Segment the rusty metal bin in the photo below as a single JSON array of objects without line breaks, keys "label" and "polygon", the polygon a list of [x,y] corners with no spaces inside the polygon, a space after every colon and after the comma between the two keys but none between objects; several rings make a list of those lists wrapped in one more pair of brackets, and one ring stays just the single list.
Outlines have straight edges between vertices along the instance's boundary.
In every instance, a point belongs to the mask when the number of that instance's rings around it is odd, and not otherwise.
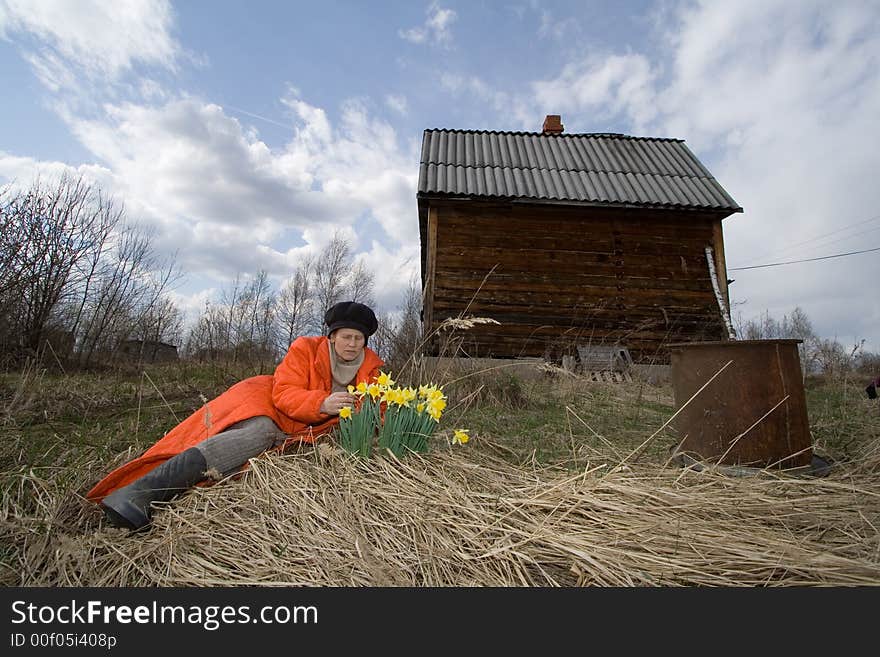
[{"label": "rusty metal bin", "polygon": [[[670,344],[671,370],[676,410],[681,412],[672,423],[681,440],[677,451],[702,461],[756,467],[796,468],[811,465],[812,447],[798,347],[802,340],[780,339]],[[729,362],[728,366],[692,400],[687,401]]]}]

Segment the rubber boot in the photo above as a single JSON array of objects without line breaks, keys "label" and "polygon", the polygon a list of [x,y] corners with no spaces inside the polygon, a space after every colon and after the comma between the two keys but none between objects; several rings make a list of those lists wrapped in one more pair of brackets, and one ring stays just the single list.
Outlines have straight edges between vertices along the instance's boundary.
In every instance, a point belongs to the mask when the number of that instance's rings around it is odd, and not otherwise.
[{"label": "rubber boot", "polygon": [[107,520],[111,525],[137,530],[150,525],[152,512],[151,503],[168,501],[204,479],[207,464],[202,452],[195,448],[190,448],[165,462],[139,479],[105,497],[102,502]]}]

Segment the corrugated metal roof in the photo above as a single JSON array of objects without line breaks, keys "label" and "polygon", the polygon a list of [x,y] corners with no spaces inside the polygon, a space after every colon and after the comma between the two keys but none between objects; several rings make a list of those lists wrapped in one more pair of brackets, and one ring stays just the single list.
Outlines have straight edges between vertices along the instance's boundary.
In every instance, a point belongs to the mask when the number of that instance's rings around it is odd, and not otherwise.
[{"label": "corrugated metal roof", "polygon": [[633,137],[615,134],[558,134],[430,129],[424,132],[420,168],[418,195],[441,195],[496,198],[515,198],[570,202],[707,209],[734,212],[743,211],[681,140]]}]

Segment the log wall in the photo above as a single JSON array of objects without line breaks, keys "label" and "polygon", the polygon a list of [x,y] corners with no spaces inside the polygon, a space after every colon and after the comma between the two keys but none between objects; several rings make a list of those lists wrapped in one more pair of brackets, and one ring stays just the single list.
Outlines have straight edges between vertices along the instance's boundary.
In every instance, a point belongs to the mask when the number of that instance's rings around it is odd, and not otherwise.
[{"label": "log wall", "polygon": [[[480,325],[459,334],[470,357],[543,357],[555,360],[575,352],[576,344],[619,344],[627,347],[636,363],[668,363],[665,344],[682,341],[725,339],[726,333],[712,286],[704,249],[719,244],[720,216],[693,212],[515,204],[503,205],[474,202],[432,202],[429,211],[425,329],[432,332],[444,319],[462,314],[494,318],[500,325]],[[442,349],[438,338],[430,346],[435,355]],[[722,264],[718,279],[727,280]]]}]

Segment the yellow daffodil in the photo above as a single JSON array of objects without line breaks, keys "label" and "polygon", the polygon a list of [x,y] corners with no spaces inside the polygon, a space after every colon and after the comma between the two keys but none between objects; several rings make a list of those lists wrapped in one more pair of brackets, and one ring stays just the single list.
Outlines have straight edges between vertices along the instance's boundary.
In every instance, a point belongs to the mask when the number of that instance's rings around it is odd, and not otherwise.
[{"label": "yellow daffodil", "polygon": [[456,429],[453,436],[452,440],[452,444],[458,444],[463,445],[469,441],[469,430],[465,429]]},{"label": "yellow daffodil", "polygon": [[[363,405],[361,412],[350,406],[341,408],[339,427],[340,443],[347,451],[369,457],[373,436],[377,438],[380,450],[389,450],[397,456],[405,455],[408,451],[425,452],[429,450],[429,441],[447,406],[447,398],[441,387],[435,384],[397,387],[389,372],[379,371],[376,380],[371,383],[362,381],[354,385],[347,386],[348,392],[358,400],[358,406]],[[468,429],[455,430],[452,440],[453,444],[465,444],[469,440]]]},{"label": "yellow daffodil", "polygon": [[402,390],[395,388],[393,388],[386,391],[385,396],[385,400],[390,404],[394,404],[400,406],[405,405],[405,401]]},{"label": "yellow daffodil", "polygon": [[380,371],[380,374],[376,382],[380,386],[385,387],[389,387],[393,386],[395,382],[391,379],[390,375],[384,372]]},{"label": "yellow daffodil", "polygon": [[427,412],[435,421],[439,422],[446,404],[445,401],[438,400],[427,403]]},{"label": "yellow daffodil", "polygon": [[444,395],[440,389],[434,388],[429,391],[427,397],[428,401],[431,402],[444,399]]}]

